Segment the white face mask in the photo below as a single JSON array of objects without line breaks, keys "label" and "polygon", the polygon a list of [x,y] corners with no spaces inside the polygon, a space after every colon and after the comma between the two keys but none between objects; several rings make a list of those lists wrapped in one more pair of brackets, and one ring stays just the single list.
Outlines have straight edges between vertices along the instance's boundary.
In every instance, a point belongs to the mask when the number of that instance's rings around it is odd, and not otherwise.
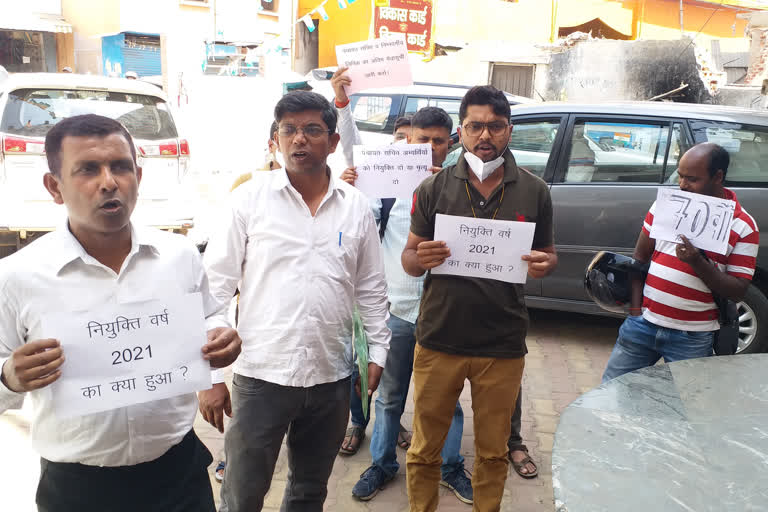
[{"label": "white face mask", "polygon": [[465,149],[464,156],[466,161],[481,183],[485,179],[504,163],[504,158],[501,156],[489,162],[483,162],[480,158]]}]

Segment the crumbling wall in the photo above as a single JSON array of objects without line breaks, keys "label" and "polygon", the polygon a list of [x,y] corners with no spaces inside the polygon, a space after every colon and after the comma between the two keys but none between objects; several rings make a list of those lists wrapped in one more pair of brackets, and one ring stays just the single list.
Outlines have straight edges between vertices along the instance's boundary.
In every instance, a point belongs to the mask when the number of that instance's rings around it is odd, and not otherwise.
[{"label": "crumbling wall", "polygon": [[551,56],[549,74],[545,97],[549,100],[580,101],[587,102],[630,100],[646,100],[680,87],[682,82],[689,86],[672,98],[676,101],[692,103],[712,103],[712,96],[707,86],[702,81],[693,46],[687,40],[667,41],[636,41],[588,40]]},{"label": "crumbling wall", "polygon": [[751,43],[750,48],[750,66],[747,74],[743,81],[744,84],[753,85],[760,85],[764,79],[768,78],[768,28],[762,27],[755,27],[750,30]]}]

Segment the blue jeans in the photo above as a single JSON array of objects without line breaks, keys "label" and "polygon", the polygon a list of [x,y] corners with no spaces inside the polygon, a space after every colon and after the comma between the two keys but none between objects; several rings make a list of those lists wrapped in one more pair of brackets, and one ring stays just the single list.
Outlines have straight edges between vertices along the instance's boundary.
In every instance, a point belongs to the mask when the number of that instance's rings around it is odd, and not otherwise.
[{"label": "blue jeans", "polygon": [[[403,411],[403,405],[408,393],[413,366],[415,343],[415,325],[391,314],[387,325],[392,332],[392,338],[385,368],[381,379],[375,404],[376,414],[370,448],[373,464],[379,466],[389,475],[393,475],[400,469],[396,456],[396,450],[400,421]],[[443,462],[441,469],[443,476],[463,467],[464,459],[460,453],[461,441],[463,433],[463,411],[457,402],[451,426],[441,452]]]},{"label": "blue jeans", "polygon": [[619,329],[619,334],[602,378],[603,383],[629,372],[654,365],[662,356],[667,363],[681,360],[712,356],[713,351],[714,331],[687,331],[668,328],[658,326],[648,321],[641,316],[628,316]]}]

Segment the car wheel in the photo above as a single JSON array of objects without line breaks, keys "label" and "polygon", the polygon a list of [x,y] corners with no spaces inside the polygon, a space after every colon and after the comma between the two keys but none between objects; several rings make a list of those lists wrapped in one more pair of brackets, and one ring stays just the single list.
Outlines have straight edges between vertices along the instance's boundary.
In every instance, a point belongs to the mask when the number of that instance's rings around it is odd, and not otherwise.
[{"label": "car wheel", "polygon": [[765,352],[768,347],[768,300],[762,292],[754,285],[750,285],[742,301],[737,304],[739,316],[739,339],[737,353],[741,354]]}]

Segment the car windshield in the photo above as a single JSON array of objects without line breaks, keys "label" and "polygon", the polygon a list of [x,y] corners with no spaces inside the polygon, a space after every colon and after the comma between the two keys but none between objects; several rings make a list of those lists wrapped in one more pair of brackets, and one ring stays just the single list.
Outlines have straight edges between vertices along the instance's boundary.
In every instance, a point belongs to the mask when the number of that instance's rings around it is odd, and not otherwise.
[{"label": "car windshield", "polygon": [[122,123],[134,138],[149,140],[157,140],[177,137],[177,131],[166,103],[159,98],[147,95],[94,90],[42,89],[21,89],[10,92],[0,126],[0,131],[16,135],[34,137],[44,137],[53,125],[65,118],[85,114],[97,114],[112,118]]}]

